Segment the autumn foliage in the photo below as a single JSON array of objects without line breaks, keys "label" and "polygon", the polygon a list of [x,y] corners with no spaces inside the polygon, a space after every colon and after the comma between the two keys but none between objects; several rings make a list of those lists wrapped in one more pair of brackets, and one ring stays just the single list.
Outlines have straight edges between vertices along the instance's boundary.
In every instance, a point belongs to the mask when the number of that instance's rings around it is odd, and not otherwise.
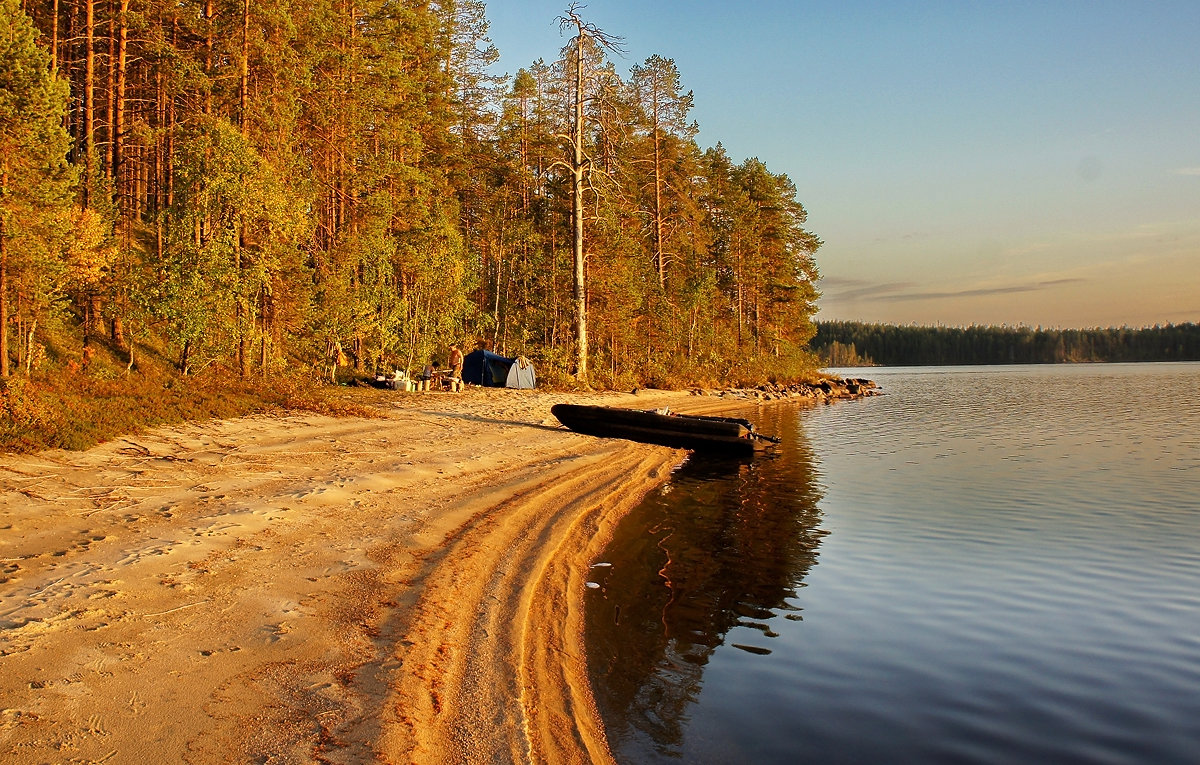
[{"label": "autumn foliage", "polygon": [[[379,368],[418,368],[453,342],[488,341],[498,352],[531,356],[549,378],[567,379],[586,357],[589,384],[603,386],[732,383],[801,375],[809,368],[818,238],[803,228],[806,216],[791,180],[755,159],[733,161],[720,146],[701,149],[681,75],[670,59],[654,55],[622,77],[604,47],[565,43],[558,61],[535,61],[512,76],[495,76],[484,5],[478,0],[264,0],[25,0],[0,0],[5,67],[0,72],[0,311],[3,376],[37,377],[82,359],[85,338],[103,339],[136,376],[142,354],[162,357],[180,376],[215,370],[237,380],[334,377],[339,358],[361,375]],[[577,143],[589,164],[582,212],[587,346],[576,346],[569,155]]]}]

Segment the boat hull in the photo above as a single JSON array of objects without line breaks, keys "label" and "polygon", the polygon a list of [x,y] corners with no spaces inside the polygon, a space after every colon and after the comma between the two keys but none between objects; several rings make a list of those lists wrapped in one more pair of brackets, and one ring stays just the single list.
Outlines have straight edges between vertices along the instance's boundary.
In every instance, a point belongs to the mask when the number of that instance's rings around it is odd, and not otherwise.
[{"label": "boat hull", "polygon": [[752,428],[747,421],[727,418],[666,414],[649,411],[585,405],[555,404],[550,411],[570,430],[583,434],[601,437],[617,438],[690,450],[735,455],[751,455],[766,443],[754,437]]}]

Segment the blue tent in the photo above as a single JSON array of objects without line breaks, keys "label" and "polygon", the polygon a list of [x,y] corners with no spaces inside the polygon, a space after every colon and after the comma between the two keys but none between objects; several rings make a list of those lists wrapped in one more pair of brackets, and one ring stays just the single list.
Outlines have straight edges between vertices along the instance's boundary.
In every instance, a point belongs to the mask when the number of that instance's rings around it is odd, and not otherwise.
[{"label": "blue tent", "polygon": [[477,349],[466,355],[463,362],[462,378],[463,382],[490,387],[505,387],[510,368],[516,359],[501,356],[483,349]]}]

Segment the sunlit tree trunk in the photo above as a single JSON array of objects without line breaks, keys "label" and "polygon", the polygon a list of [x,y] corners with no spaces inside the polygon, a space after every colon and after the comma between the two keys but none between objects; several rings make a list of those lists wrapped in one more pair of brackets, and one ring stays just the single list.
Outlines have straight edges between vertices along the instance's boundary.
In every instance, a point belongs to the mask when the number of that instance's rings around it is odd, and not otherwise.
[{"label": "sunlit tree trunk", "polygon": [[[128,29],[127,16],[130,0],[120,0],[117,16],[115,20],[115,65],[111,65],[114,81],[112,128],[110,140],[111,148],[112,175],[114,179],[114,189],[117,195],[118,225],[123,240],[121,252],[128,252],[132,217],[136,208],[134,197],[134,189],[129,182],[129,169],[125,149],[126,116],[127,106]],[[111,326],[111,338],[118,348],[126,348],[122,312],[127,301],[121,298],[114,307]],[[120,294],[127,294],[128,284],[114,284],[116,291]]]},{"label": "sunlit tree trunk", "polygon": [[92,174],[95,170],[94,152],[95,146],[95,8],[96,0],[84,0],[85,14],[85,46],[84,119],[84,158],[85,164],[83,194],[84,207],[89,207],[93,179]]},{"label": "sunlit tree trunk", "polygon": [[584,60],[589,41],[601,48],[620,51],[619,39],[608,35],[592,24],[583,22],[576,12],[583,6],[574,1],[559,21],[560,29],[574,27],[576,34],[574,41],[574,92],[570,163],[572,198],[572,229],[574,272],[573,283],[573,299],[576,329],[576,378],[586,383],[588,378],[588,330],[583,198],[585,178],[592,168],[584,150],[585,137],[584,108],[585,97]]},{"label": "sunlit tree trunk", "polygon": [[586,276],[584,254],[584,238],[583,203],[585,162],[583,148],[583,77],[584,41],[583,26],[580,24],[576,51],[575,92],[571,172],[572,176],[572,223],[573,245],[573,299],[576,322],[576,377],[586,382],[588,375]]},{"label": "sunlit tree trunk", "polygon": [[50,52],[51,59],[50,72],[56,72],[58,67],[59,27],[59,0],[53,0],[52,7],[52,26]]},{"label": "sunlit tree trunk", "polygon": [[214,0],[206,0],[204,8],[205,31],[204,56],[204,71],[208,78],[206,85],[203,110],[206,115],[212,113],[213,92],[214,43],[213,34],[213,19],[215,15],[215,9]]},{"label": "sunlit tree trunk", "polygon": [[130,189],[121,181],[129,176],[123,169],[125,163],[124,150],[124,141],[126,129],[126,101],[128,54],[128,31],[127,16],[130,0],[120,0],[116,23],[117,23],[115,52],[116,56],[114,71],[114,108],[111,143],[112,147],[112,163],[118,197],[118,203],[122,211],[127,214],[132,200],[129,197]]},{"label": "sunlit tree trunk", "polygon": [[[8,264],[6,237],[3,218],[0,218],[0,378],[6,378],[10,376],[9,359],[9,313],[7,276]],[[0,188],[7,187],[7,173],[0,174]]]},{"label": "sunlit tree trunk", "polygon": [[[237,360],[239,376],[245,378],[247,374],[247,348],[248,298],[245,294],[244,275],[244,253],[246,245],[246,231],[244,217],[240,223],[239,238],[236,256],[236,269],[241,288],[235,298],[236,304]],[[249,0],[243,0],[243,8],[239,87],[239,123],[243,138],[249,138],[248,102],[249,74]]]}]

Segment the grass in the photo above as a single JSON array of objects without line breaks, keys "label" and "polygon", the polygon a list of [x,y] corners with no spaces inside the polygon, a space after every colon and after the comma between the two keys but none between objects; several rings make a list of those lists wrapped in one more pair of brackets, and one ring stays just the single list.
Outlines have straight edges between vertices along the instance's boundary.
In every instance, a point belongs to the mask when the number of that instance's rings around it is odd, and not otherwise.
[{"label": "grass", "polygon": [[25,453],[51,449],[83,450],[121,435],[134,434],[159,425],[237,417],[265,411],[303,410],[335,415],[372,416],[372,410],[331,394],[319,384],[299,374],[265,384],[260,379],[246,380],[216,368],[194,376],[179,375],[172,367],[149,354],[141,354],[138,369],[129,372],[116,354],[101,346],[85,369],[75,364],[26,376],[21,372],[0,381],[0,452]]}]

